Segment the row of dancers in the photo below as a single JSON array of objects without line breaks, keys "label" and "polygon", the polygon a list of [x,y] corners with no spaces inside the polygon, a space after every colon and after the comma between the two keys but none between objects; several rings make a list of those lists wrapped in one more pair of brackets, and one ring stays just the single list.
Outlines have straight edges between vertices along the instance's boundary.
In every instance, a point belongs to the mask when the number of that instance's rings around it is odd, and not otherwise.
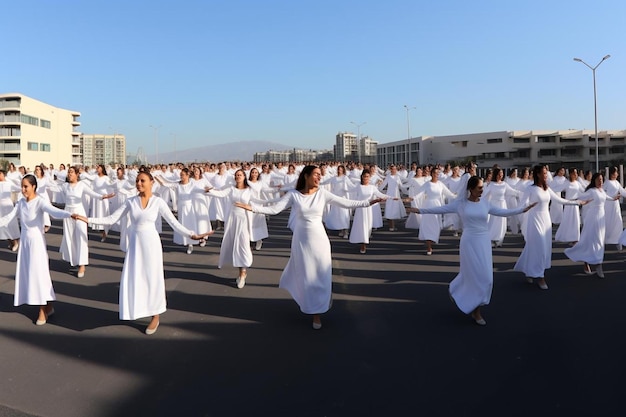
[{"label": "row of dancers", "polygon": [[[44,235],[37,231],[44,228],[44,214],[64,219],[64,239],[68,254],[72,254],[73,230],[83,230],[80,234],[86,236],[86,224],[108,226],[126,218],[125,258],[120,289],[120,318],[126,321],[148,316],[152,318],[145,332],[154,333],[158,327],[160,314],[165,311],[164,285],[150,285],[154,280],[163,284],[162,249],[157,227],[160,216],[167,221],[178,235],[190,241],[201,242],[214,231],[198,231],[196,222],[187,228],[181,220],[185,200],[178,192],[178,220],[165,201],[152,193],[156,182],[170,188],[162,178],[157,179],[148,170],[138,171],[135,182],[136,195],[127,199],[112,215],[100,216],[94,212],[88,218],[82,209],[82,195],[86,193],[93,199],[104,200],[114,197],[113,193],[99,194],[78,182],[79,170],[73,167],[68,170],[67,181],[62,188],[66,202],[66,210],[56,208],[37,193],[38,183],[36,176],[26,175],[21,182],[21,192],[24,198],[17,203],[11,212],[0,219],[0,226],[7,226],[16,216],[20,218],[22,246],[18,249],[14,305],[33,304],[41,306],[36,324],[44,324],[54,311],[49,302],[55,300],[47,266],[33,260],[46,256]],[[235,282],[240,289],[244,286],[252,259],[250,245],[251,215],[261,218],[291,208],[289,224],[297,245],[293,245],[290,260],[281,277],[280,287],[289,291],[304,313],[313,315],[313,328],[321,328],[321,314],[329,308],[332,271],[330,244],[324,226],[324,216],[336,207],[355,212],[350,238],[363,234],[356,241],[369,239],[373,225],[372,207],[383,201],[394,204],[404,209],[404,202],[413,202],[423,189],[408,199],[382,193],[379,187],[389,190],[389,177],[397,175],[391,166],[387,178],[381,179],[378,186],[370,184],[372,170],[364,170],[361,174],[361,184],[356,191],[357,199],[344,198],[324,189],[324,167],[306,166],[300,172],[292,189],[289,184],[277,186],[282,195],[271,199],[254,197],[245,171],[241,168],[234,173],[234,186],[220,190],[210,186],[198,187],[192,194],[206,194],[229,199],[228,212],[218,267],[230,263],[241,270]],[[549,216],[549,200],[573,207],[594,202],[599,206],[589,213],[599,213],[600,202],[615,200],[620,196],[608,196],[602,189],[602,174],[595,174],[591,186],[576,200],[562,199],[547,186],[548,170],[544,167],[535,167],[533,187],[529,187],[522,200],[528,204],[505,211],[482,197],[484,186],[469,166],[464,177],[464,192],[449,195],[452,203],[435,207],[411,207],[405,211],[423,216],[456,213],[461,220],[463,231],[461,243],[483,238],[484,231],[476,232],[472,218],[464,219],[470,206],[459,202],[483,202],[489,214],[485,223],[487,228],[491,218],[506,215],[519,215],[538,204],[528,216],[524,233],[526,245],[515,267],[543,289],[548,289],[543,272],[550,267],[552,222]],[[603,276],[601,266],[604,249],[603,231],[604,215],[595,215],[596,223],[590,218],[583,230],[584,238],[565,252],[572,260],[584,262],[587,273],[592,273],[589,265],[596,265],[597,276]],[[491,295],[492,271],[488,290],[469,304],[475,306],[469,311],[460,305],[475,298],[467,295],[456,296],[451,283],[450,291],[460,309],[469,314],[480,324],[484,321],[480,313],[480,306],[487,304]],[[474,269],[479,272],[491,261],[491,246],[485,252],[490,258]],[[182,170],[178,187],[187,185],[183,178],[190,173]],[[319,248],[313,249],[322,240],[327,243],[317,258]],[[154,262],[148,262],[153,254],[158,252],[162,256]],[[400,192],[402,183],[400,179],[393,190]],[[362,225],[363,231],[355,231],[354,224]],[[471,279],[454,279],[466,285]],[[590,251],[584,246],[593,240]],[[422,226],[432,223],[422,218]],[[461,254],[461,272],[465,263]],[[430,176],[437,178],[437,169]]]}]

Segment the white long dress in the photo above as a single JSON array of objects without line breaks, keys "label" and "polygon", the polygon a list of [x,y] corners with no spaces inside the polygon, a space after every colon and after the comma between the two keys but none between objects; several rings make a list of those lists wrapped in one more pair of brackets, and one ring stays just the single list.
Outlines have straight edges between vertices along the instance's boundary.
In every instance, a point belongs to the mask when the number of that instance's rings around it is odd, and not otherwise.
[{"label": "white long dress", "polygon": [[[557,225],[561,223],[564,208],[562,204],[561,204],[556,201],[552,201],[550,205],[549,211],[552,223]],[[560,196],[560,194],[563,190],[566,185],[567,179],[563,176],[558,175],[554,177],[548,184],[551,189]]]},{"label": "white long dress", "polygon": [[[580,215],[580,209],[578,205],[565,205],[561,222],[555,234],[554,240],[560,242],[576,242],[580,240],[580,228],[581,224]],[[566,199],[578,199],[580,195],[586,191],[579,181],[568,181],[567,185],[564,189]]]},{"label": "white long dress", "polygon": [[250,241],[252,222],[252,213],[242,208],[234,206],[235,202],[249,204],[253,196],[253,192],[249,187],[241,189],[232,186],[223,190],[211,190],[210,194],[219,200],[223,200],[226,212],[224,234],[222,240],[218,265],[218,269],[229,264],[235,267],[247,268],[251,266],[253,261],[253,257],[250,245]]},{"label": "white long dress", "polygon": [[[414,177],[409,179],[405,188],[405,190],[411,199],[411,208],[420,208],[423,203],[424,196],[422,193],[419,198],[413,198],[419,193],[418,191],[422,185],[426,182],[426,178],[422,176],[420,177]],[[408,215],[407,219],[405,223],[405,228],[410,229],[419,229],[421,224],[422,217],[421,214],[411,212]]]},{"label": "white long dress", "polygon": [[[483,196],[483,198],[487,198],[493,206],[507,209],[507,197],[522,195],[519,191],[513,189],[506,182],[494,182],[492,181],[488,191]],[[489,222],[488,220],[491,241],[496,241],[497,245],[501,245],[506,233],[507,227],[507,222],[506,218],[499,216],[489,217]]]},{"label": "white long dress", "polygon": [[477,202],[472,202],[464,198],[459,198],[444,206],[419,209],[425,215],[451,213],[457,213],[463,222],[463,231],[460,241],[460,269],[458,275],[451,281],[449,289],[451,296],[460,310],[468,314],[478,307],[489,304],[493,286],[493,269],[492,252],[488,222],[489,216],[509,216],[522,213],[525,208],[522,206],[510,209],[503,208],[493,205],[486,199],[482,198]]},{"label": "white long dress", "polygon": [[63,219],[72,216],[69,212],[56,208],[47,200],[38,195],[30,201],[23,198],[18,201],[11,212],[0,219],[0,227],[8,224],[18,215],[21,227],[20,242],[17,258],[15,281],[14,306],[25,304],[32,305],[44,305],[56,299],[49,270],[49,262],[44,231],[44,212],[55,218]]},{"label": "white long dress", "polygon": [[[444,197],[453,198],[456,196],[440,181],[436,182],[428,181],[419,188],[419,192],[414,198],[420,198],[421,194],[424,193],[424,199],[422,203],[422,208],[429,208],[442,206],[444,201]],[[442,216],[439,214],[425,214],[422,212],[421,226],[418,235],[418,240],[429,240],[433,242],[438,243],[440,236],[442,225]]]},{"label": "white long dress", "polygon": [[533,209],[525,213],[524,228],[525,245],[521,254],[514,267],[514,271],[519,271],[524,273],[526,277],[537,278],[543,278],[546,270],[551,268],[552,245],[552,223],[549,211],[549,204],[551,200],[556,201],[564,205],[577,205],[579,202],[565,200],[556,194],[548,187],[545,191],[541,186],[530,185],[520,200],[520,205],[524,206],[536,202],[537,204]]},{"label": "white long dress", "polygon": [[[100,195],[109,194],[114,192],[113,184],[108,176],[104,175],[101,176],[97,175],[92,179],[91,186],[94,191]],[[90,216],[95,217],[107,217],[110,213],[110,202],[108,199],[104,200],[97,198],[91,198],[91,209]],[[107,235],[111,225],[100,225],[92,224],[92,230],[103,230]]]},{"label": "white long dress", "polygon": [[[342,230],[351,228],[350,227],[351,210],[335,205],[330,207],[327,215],[325,219],[326,227],[331,230]],[[332,177],[328,182],[331,186],[331,192],[336,195],[343,198],[349,198],[349,192],[357,186],[347,175],[338,176]],[[319,185],[323,185],[326,183],[322,183]]]},{"label": "white long dress", "polygon": [[[193,200],[195,194],[199,194],[204,198],[205,190],[194,186],[194,180],[189,180],[185,185],[179,182],[173,183],[165,182],[160,185],[164,188],[175,190],[176,197],[175,197],[178,213],[178,221],[185,227],[189,229],[198,230],[198,220],[194,208]],[[173,243],[180,245],[194,245],[199,243],[199,241],[193,240],[187,235],[175,232],[173,238]]]},{"label": "white long dress", "polygon": [[[252,213],[252,220],[250,240],[256,242],[265,239],[269,236],[266,217],[265,215],[257,213]],[[255,198],[259,200],[264,200],[264,196],[268,195],[274,191],[271,187],[267,187],[263,182],[259,181],[253,182],[248,180],[248,184]]]},{"label": "white long dress", "polygon": [[160,314],[166,311],[166,300],[163,261],[163,253],[161,239],[156,227],[156,222],[160,215],[176,232],[189,235],[193,233],[177,221],[164,200],[154,194],[149,200],[145,208],[141,207],[141,196],[130,197],[121,207],[108,217],[100,218],[89,217],[89,224],[96,224],[111,225],[128,213],[130,217],[130,223],[128,235],[128,245],[121,276],[119,299],[119,316],[121,320],[133,320]]},{"label": "white long dress", "polygon": [[585,213],[584,225],[581,233],[580,240],[572,247],[565,249],[564,254],[573,261],[585,262],[592,265],[602,264],[604,256],[605,246],[605,203],[613,198],[604,191],[596,187],[593,187],[578,196],[580,200],[592,200],[588,203],[589,209]]},{"label": "white long dress", "polygon": [[[356,208],[349,239],[350,243],[362,243],[369,244],[369,241],[373,226],[373,206]],[[358,185],[356,189],[355,200],[365,200],[369,201],[375,198],[386,198],[387,196],[378,190],[376,186],[370,184],[368,185]]]},{"label": "white long dress", "polygon": [[287,290],[298,304],[302,312],[306,314],[320,314],[326,312],[330,308],[332,287],[332,265],[331,246],[322,221],[322,215],[326,204],[337,205],[346,208],[368,207],[370,201],[349,200],[335,195],[323,189],[319,189],[314,193],[305,195],[296,190],[288,191],[274,206],[266,207],[253,204],[253,212],[268,214],[277,214],[290,206],[293,213],[291,227],[293,231],[290,258],[281,276],[279,287]]},{"label": "white long dress", "polygon": [[[69,262],[71,266],[89,265],[89,254],[87,224],[68,218],[63,220],[63,236],[59,250],[63,260]],[[86,217],[86,215],[82,201],[85,194],[90,196],[94,200],[101,199],[102,196],[91,189],[85,182],[80,181],[73,185],[69,183],[64,183],[60,186],[52,189],[65,201],[64,210],[70,213],[75,213]]]},{"label": "white long dress", "polygon": [[391,220],[398,220],[407,217],[406,209],[401,199],[395,200],[393,199],[401,197],[400,191],[401,193],[402,178],[398,175],[394,175],[388,174],[385,178],[383,182],[379,187],[380,191],[386,189],[386,194],[389,198],[385,205],[384,218]]},{"label": "white long dress", "polygon": [[[605,219],[606,229],[605,244],[618,244],[624,225],[621,211],[620,200],[614,200],[611,198],[605,202]],[[603,188],[608,196],[613,197],[619,194],[622,196],[626,196],[626,191],[617,180],[608,180],[604,183]]]},{"label": "white long dress", "polygon": [[[13,210],[14,206],[12,198],[12,192],[21,192],[21,188],[10,181],[4,181],[0,182],[0,217],[8,214]],[[5,240],[11,240],[18,239],[20,235],[20,232],[17,218],[15,218],[6,225],[7,226],[0,227],[0,239]]]}]

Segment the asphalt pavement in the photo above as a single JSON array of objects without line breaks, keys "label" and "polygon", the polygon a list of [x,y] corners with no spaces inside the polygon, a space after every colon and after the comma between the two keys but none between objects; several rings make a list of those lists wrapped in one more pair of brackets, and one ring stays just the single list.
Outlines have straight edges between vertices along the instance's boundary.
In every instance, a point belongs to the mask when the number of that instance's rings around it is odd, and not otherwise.
[{"label": "asphalt pavement", "polygon": [[148,336],[142,333],[149,320],[120,321],[117,314],[119,281],[124,256],[114,233],[102,244],[98,232],[90,232],[90,264],[81,280],[58,255],[62,224],[56,220],[47,236],[51,271],[57,298],[54,314],[45,326],[35,326],[36,306],[12,306],[16,254],[3,246],[0,250],[0,416],[84,417],[141,416],[507,416],[616,416],[625,414],[623,402],[626,341],[626,315],[624,311],[626,253],[609,246],[605,258],[605,279],[583,274],[581,265],[570,262],[562,253],[567,244],[554,244],[553,265],[546,275],[550,290],[542,291],[511,270],[524,243],[520,236],[506,235],[503,248],[494,248],[494,292],[491,304],[483,309],[488,324],[482,328],[456,309],[448,297],[447,286],[458,270],[458,238],[446,230],[430,257],[413,230],[376,230],[366,253],[330,231],[334,264],[334,302],[319,331],[311,329],[311,318],[302,314],[287,292],[278,288],[279,276],[288,259],[291,235],[284,214],[270,218],[270,237],[255,255],[244,289],[235,288],[236,268],[217,269],[221,231],[211,237],[208,245],[188,255],[183,247],[172,244],[171,228],[164,227],[163,239],[168,309],[156,334]]}]

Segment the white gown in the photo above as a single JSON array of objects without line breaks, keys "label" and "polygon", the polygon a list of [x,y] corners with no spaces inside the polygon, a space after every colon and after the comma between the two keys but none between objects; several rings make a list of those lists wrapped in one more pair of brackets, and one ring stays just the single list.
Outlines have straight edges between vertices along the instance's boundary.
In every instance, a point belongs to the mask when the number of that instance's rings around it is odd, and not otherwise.
[{"label": "white gown", "polygon": [[612,199],[604,190],[593,187],[583,193],[579,197],[580,200],[592,200],[586,205],[590,208],[585,213],[584,225],[581,233],[580,240],[572,247],[565,249],[564,254],[573,261],[585,262],[592,265],[602,264],[604,256],[605,244],[605,203]]},{"label": "white gown", "polygon": [[[456,196],[440,181],[435,182],[429,181],[423,184],[418,190],[418,194],[413,199],[420,198],[423,192],[424,198],[422,205],[423,208],[429,208],[443,206],[444,197],[453,198]],[[425,214],[422,212],[421,226],[418,235],[418,240],[429,240],[433,242],[438,243],[442,226],[442,216],[439,214]]]},{"label": "white gown", "polygon": [[[12,192],[21,192],[21,188],[10,181],[4,181],[0,182],[0,217],[8,214],[13,210],[14,206],[12,198]],[[5,240],[9,240],[18,239],[20,235],[20,232],[17,218],[15,218],[6,225],[7,226],[0,227],[0,239]]]},{"label": "white gown", "polygon": [[[269,235],[266,218],[265,214],[253,213],[252,216],[252,222],[250,239],[252,242],[256,242],[260,240],[266,239]],[[263,196],[267,195],[273,191],[272,187],[268,187],[261,181],[254,182],[248,181],[248,185],[252,191],[254,198],[260,200],[264,200]]]},{"label": "white gown", "polygon": [[[578,205],[565,205],[561,222],[555,234],[554,240],[558,242],[576,242],[580,240],[580,228],[581,224],[580,215],[580,209]],[[566,199],[576,199],[580,197],[578,196],[586,191],[579,181],[570,182],[569,180],[567,185],[564,189]]]},{"label": "white gown", "polygon": [[[488,190],[483,196],[483,198],[487,198],[493,206],[507,209],[507,197],[522,195],[519,191],[513,189],[506,182],[492,182]],[[501,245],[506,233],[507,227],[507,223],[506,218],[499,216],[490,217],[488,222],[491,241],[496,241],[498,245]]]},{"label": "white gown", "polygon": [[[614,200],[611,198],[605,202],[605,219],[606,229],[605,244],[618,244],[624,225],[621,211],[620,200]],[[607,180],[603,187],[609,197],[615,197],[618,193],[622,196],[626,196],[626,189],[623,188],[617,180]]]},{"label": "white gown", "polygon": [[369,207],[369,201],[349,200],[335,195],[323,189],[319,189],[314,193],[305,195],[296,190],[288,191],[274,206],[266,207],[253,204],[254,212],[266,214],[277,214],[290,206],[293,214],[291,227],[293,231],[290,258],[281,276],[279,287],[287,290],[298,304],[302,312],[306,314],[322,314],[330,309],[332,285],[332,267],[331,246],[322,221],[322,215],[326,204],[337,205],[346,208]]},{"label": "white gown", "polygon": [[425,215],[451,213],[457,213],[461,218],[463,225],[463,231],[460,241],[460,269],[458,275],[451,281],[449,289],[451,296],[460,310],[467,314],[471,313],[475,309],[480,306],[489,304],[492,292],[493,282],[493,269],[492,252],[487,217],[494,216],[509,216],[522,213],[525,206],[509,209],[503,208],[490,204],[486,199],[482,198],[477,202],[472,202],[464,198],[459,198],[444,206],[419,209]]},{"label": "white gown", "polygon": [[130,217],[130,224],[128,234],[128,246],[122,271],[119,298],[119,316],[121,320],[133,320],[160,314],[166,311],[166,299],[161,238],[156,227],[156,222],[160,215],[177,233],[192,235],[192,231],[185,228],[176,219],[165,202],[159,197],[154,195],[149,199],[146,209],[142,208],[140,196],[131,197],[116,211],[110,216],[103,218],[89,218],[89,224],[111,225],[128,213]]},{"label": "white gown", "polygon": [[[368,206],[355,209],[354,217],[349,238],[350,243],[362,243],[369,244],[369,241],[373,226],[373,206]],[[375,198],[386,198],[387,196],[378,190],[376,186],[369,184],[371,185],[358,185],[356,189],[355,200],[365,200],[369,201]]]},{"label": "white gown", "polygon": [[52,301],[56,299],[49,270],[49,262],[44,231],[44,213],[56,218],[64,219],[70,217],[70,213],[55,207],[47,200],[38,195],[28,202],[23,198],[18,201],[11,212],[0,219],[0,227],[5,226],[18,215],[21,227],[20,244],[18,251],[15,281],[14,306],[25,304],[32,305],[46,305],[48,301]]},{"label": "white gown", "polygon": [[220,254],[217,268],[221,268],[225,265],[231,265],[235,267],[248,268],[252,265],[253,257],[250,245],[250,241],[252,222],[252,213],[244,209],[234,206],[235,202],[249,204],[254,195],[250,188],[239,189],[233,186],[222,190],[211,190],[210,194],[219,200],[223,200],[225,209],[225,227],[220,250]]},{"label": "white gown", "polygon": [[548,187],[545,191],[541,186],[530,185],[520,200],[520,205],[525,206],[531,203],[538,203],[533,209],[525,213],[524,226],[523,232],[525,239],[525,245],[519,258],[514,267],[514,271],[519,271],[524,273],[526,277],[537,278],[543,278],[546,269],[551,269],[552,243],[552,223],[549,211],[549,204],[551,200],[556,201],[564,205],[568,204],[577,205],[577,202],[565,200],[556,194]]},{"label": "white gown", "polygon": [[407,217],[407,213],[402,200],[393,200],[393,198],[401,198],[401,193],[400,195],[402,180],[399,175],[395,175],[388,174],[379,188],[381,191],[386,188],[386,193],[389,198],[385,206],[384,218],[392,220],[398,220]]},{"label": "white gown", "polygon": [[[338,206],[331,206],[325,219],[326,227],[331,230],[342,230],[351,228],[350,227],[351,210]],[[328,182],[331,186],[331,192],[340,197],[349,198],[349,192],[356,187],[352,180],[346,175],[332,177]],[[322,183],[319,185],[323,185],[326,183]]]}]

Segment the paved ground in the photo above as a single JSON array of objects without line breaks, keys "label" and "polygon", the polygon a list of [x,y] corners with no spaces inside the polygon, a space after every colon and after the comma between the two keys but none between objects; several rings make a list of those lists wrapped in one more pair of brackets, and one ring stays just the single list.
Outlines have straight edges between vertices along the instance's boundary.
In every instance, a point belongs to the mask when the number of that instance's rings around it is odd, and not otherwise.
[{"label": "paved ground", "polygon": [[147,321],[122,322],[117,319],[117,291],[123,257],[116,236],[101,244],[97,234],[91,234],[91,262],[85,278],[78,280],[58,256],[60,233],[58,221],[48,235],[50,263],[57,296],[56,313],[46,326],[34,326],[35,306],[12,307],[15,253],[0,248],[0,416],[92,417],[117,416],[392,416],[409,415],[432,416],[614,416],[625,414],[623,402],[626,342],[624,305],[626,253],[606,252],[606,280],[583,275],[581,266],[570,263],[562,253],[565,245],[555,245],[553,267],[547,274],[550,290],[540,291],[511,270],[523,244],[519,236],[506,236],[504,248],[494,249],[495,285],[493,301],[484,311],[488,326],[480,327],[454,308],[447,295],[447,285],[458,269],[458,239],[446,231],[433,256],[426,256],[413,231],[376,231],[367,255],[359,255],[358,248],[333,235],[334,271],[334,306],[323,318],[323,329],[315,332],[286,292],[276,286],[288,256],[290,239],[284,215],[270,220],[271,237],[256,255],[245,289],[234,288],[235,268],[216,269],[219,235],[206,248],[197,248],[191,256],[172,244],[169,228],[164,233],[168,309],[155,336],[142,334]]}]

